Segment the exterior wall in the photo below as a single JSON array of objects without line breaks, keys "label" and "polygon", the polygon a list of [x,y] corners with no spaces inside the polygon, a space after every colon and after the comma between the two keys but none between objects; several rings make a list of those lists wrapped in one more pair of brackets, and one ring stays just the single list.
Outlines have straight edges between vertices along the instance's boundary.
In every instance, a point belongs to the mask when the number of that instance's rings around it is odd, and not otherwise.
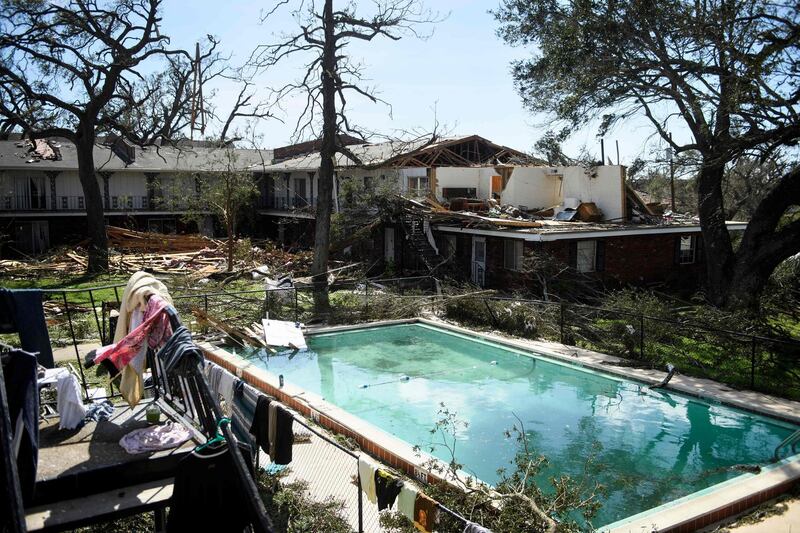
[{"label": "exterior wall", "polygon": [[438,201],[444,200],[443,188],[472,188],[476,189],[478,199],[487,199],[491,197],[491,178],[499,173],[492,167],[438,167],[436,170],[436,187],[434,192]]},{"label": "exterior wall", "polygon": [[515,167],[501,196],[502,203],[532,208],[547,208],[557,206],[564,207],[565,199],[573,199],[579,202],[593,202],[602,210],[605,220],[622,220],[625,216],[625,196],[623,166],[595,166],[593,174],[579,166],[563,167]]},{"label": "exterior wall", "polygon": [[[704,258],[702,248],[702,238],[699,233],[679,234],[609,237],[596,240],[604,242],[604,270],[588,274],[608,284],[643,285],[662,283],[679,288],[693,288],[702,282],[704,274]],[[485,236],[487,250],[485,282],[486,287],[504,290],[522,289],[529,285],[525,274],[504,268],[504,238]],[[523,255],[539,250],[549,254],[566,265],[570,264],[571,248],[577,240],[560,240],[548,242],[524,242]],[[457,248],[453,262],[464,278],[468,279],[471,271],[472,255],[472,235],[456,234]],[[696,237],[695,260],[693,264],[678,264],[676,257],[676,245],[682,235],[692,235]]]}]

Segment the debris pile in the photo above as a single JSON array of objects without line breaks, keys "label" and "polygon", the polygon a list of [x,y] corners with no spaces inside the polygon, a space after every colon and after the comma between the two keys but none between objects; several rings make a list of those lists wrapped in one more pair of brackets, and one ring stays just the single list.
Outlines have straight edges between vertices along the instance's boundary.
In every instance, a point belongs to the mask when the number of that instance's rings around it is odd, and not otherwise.
[{"label": "debris pile", "polygon": [[[276,275],[288,272],[301,273],[308,272],[312,259],[311,252],[288,252],[269,242],[252,245],[247,241],[237,241],[233,272],[227,272],[227,242],[198,235],[172,235],[137,231],[108,225],[107,230],[110,251],[109,258],[109,270],[113,273],[129,273],[141,270],[164,275],[185,275],[192,279],[197,280],[216,275],[251,275],[255,277],[270,274]],[[26,260],[0,260],[0,274],[27,274],[47,272],[63,273],[79,271],[86,268],[88,260],[85,248],[87,243],[83,242],[76,247],[58,249],[43,257]]]}]

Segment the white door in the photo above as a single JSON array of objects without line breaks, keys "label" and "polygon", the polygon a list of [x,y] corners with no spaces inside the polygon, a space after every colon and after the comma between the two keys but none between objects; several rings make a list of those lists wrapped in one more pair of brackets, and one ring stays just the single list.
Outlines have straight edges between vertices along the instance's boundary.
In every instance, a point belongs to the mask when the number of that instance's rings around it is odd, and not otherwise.
[{"label": "white door", "polygon": [[484,237],[473,237],[472,244],[472,282],[483,288],[485,281],[486,251],[486,243]]},{"label": "white door", "polygon": [[385,261],[390,262],[394,262],[395,258],[395,229],[390,227],[385,227],[384,249],[384,253]]}]

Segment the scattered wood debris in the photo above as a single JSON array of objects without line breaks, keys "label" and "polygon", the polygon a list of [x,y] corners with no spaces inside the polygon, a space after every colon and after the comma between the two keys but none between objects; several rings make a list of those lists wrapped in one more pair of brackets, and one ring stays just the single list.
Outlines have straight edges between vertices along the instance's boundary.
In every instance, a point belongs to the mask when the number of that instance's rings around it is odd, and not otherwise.
[{"label": "scattered wood debris", "polygon": [[[288,252],[268,242],[246,248],[244,255],[238,242],[237,259],[233,272],[227,272],[227,255],[226,242],[199,235],[171,235],[131,230],[108,225],[107,230],[110,250],[109,259],[109,270],[113,273],[130,273],[140,270],[162,275],[184,275],[194,281],[217,275],[242,277],[256,273],[270,272],[274,275],[290,272],[302,274],[308,271],[312,258],[311,252]],[[75,247],[57,249],[42,257],[25,260],[0,260],[0,274],[31,274],[49,272],[65,273],[86,269],[88,262],[84,242]]]}]

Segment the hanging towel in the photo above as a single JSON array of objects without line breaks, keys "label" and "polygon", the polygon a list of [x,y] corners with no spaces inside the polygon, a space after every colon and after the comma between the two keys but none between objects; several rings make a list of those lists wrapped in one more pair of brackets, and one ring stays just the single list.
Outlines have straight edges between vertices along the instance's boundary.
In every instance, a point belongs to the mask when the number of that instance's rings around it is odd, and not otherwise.
[{"label": "hanging towel", "polygon": [[384,470],[378,469],[375,474],[375,488],[379,511],[392,507],[403,485],[402,481]]},{"label": "hanging towel", "polygon": [[63,429],[72,430],[82,425],[86,414],[86,409],[83,404],[79,384],[75,375],[67,372],[60,375],[56,383],[57,395],[57,410],[59,414],[59,429]]},{"label": "hanging towel", "polygon": [[233,387],[238,378],[229,372],[221,368],[218,384],[217,382],[216,392],[224,398],[226,404],[229,408],[232,406],[233,396]]},{"label": "hanging towel", "polygon": [[374,504],[377,500],[375,481],[375,475],[378,469],[378,465],[370,458],[366,454],[361,454],[358,459],[358,469],[361,487],[361,489],[366,495],[369,501]]},{"label": "hanging towel", "polygon": [[121,340],[133,330],[129,325],[131,314],[135,308],[143,309],[147,306],[147,302],[146,298],[152,295],[157,294],[170,305],[172,305],[172,300],[166,287],[162,282],[147,272],[140,271],[135,273],[129,278],[120,301],[120,311],[114,335],[113,342],[116,343]]},{"label": "hanging towel", "polygon": [[276,418],[276,441],[274,447],[274,453],[271,457],[273,463],[280,465],[286,465],[292,462],[292,447],[294,442],[293,425],[294,418],[292,413],[286,409],[283,405],[277,403]]},{"label": "hanging towel", "polygon": [[[106,359],[111,360],[115,367],[120,370],[124,369],[139,353],[142,348],[148,346],[153,349],[159,346],[173,334],[168,324],[169,318],[165,311],[167,304],[162,298],[154,298],[151,305],[146,308],[144,321],[118,342],[98,349],[94,362],[98,363]],[[154,332],[160,332],[160,336],[150,335]]]},{"label": "hanging towel", "polygon": [[35,356],[22,350],[11,350],[6,364],[3,369],[10,421],[14,430],[12,443],[15,454],[21,489],[24,503],[29,503],[33,497],[38,458],[39,429],[38,425],[39,409],[39,398],[37,382],[37,361]]},{"label": "hanging towel", "polygon": [[438,520],[438,503],[421,492],[418,492],[414,506],[414,524],[417,529],[426,533],[431,533]]},{"label": "hanging towel", "polygon": [[462,533],[492,533],[492,531],[478,524],[471,522],[467,521],[464,529]]},{"label": "hanging towel", "polygon": [[414,486],[409,483],[403,483],[397,501],[398,507],[397,505],[398,512],[413,522],[414,518],[414,511],[416,499],[418,491]]},{"label": "hanging towel", "polygon": [[181,424],[170,422],[163,425],[133,430],[122,437],[119,443],[129,454],[134,454],[150,452],[174,448],[182,444],[191,438],[191,432]]},{"label": "hanging towel", "polygon": [[250,428],[250,433],[254,436],[256,445],[264,452],[268,454],[270,449],[269,432],[269,411],[270,399],[264,395],[259,395],[253,417],[252,424]]},{"label": "hanging towel", "polygon": [[234,385],[231,419],[231,429],[238,442],[248,445],[252,455],[256,450],[256,442],[254,437],[250,434],[249,430],[253,422],[258,395],[256,391],[242,380],[238,380]]},{"label": "hanging towel", "polygon": [[42,291],[37,289],[18,289],[12,290],[0,289],[0,298],[4,301],[2,308],[13,311],[13,319],[3,318],[4,327],[3,331],[8,332],[13,323],[19,336],[21,348],[27,352],[33,354],[41,365],[47,368],[54,368],[54,363],[50,341],[42,305]]},{"label": "hanging towel", "polygon": [[[187,364],[191,365],[200,364],[204,361],[202,352],[193,342],[189,330],[184,326],[180,326],[173,333],[161,349],[157,354],[158,359],[160,360],[164,371],[168,373],[173,372],[182,373],[181,365]],[[217,378],[221,375],[222,369],[216,365],[211,364],[208,368],[207,372],[212,373],[217,373]],[[210,377],[208,381],[210,391],[215,392],[219,381],[218,379],[213,385]]]},{"label": "hanging towel", "polygon": [[[140,378],[138,380],[138,373],[143,373],[146,362],[148,346],[148,342],[143,342],[139,351],[133,358],[130,363],[122,369],[119,388],[122,396],[127,401],[129,405],[134,406],[139,402],[143,393],[143,385]],[[130,324],[131,329],[135,329],[143,323],[145,319],[145,312],[138,308],[131,313]]]}]

